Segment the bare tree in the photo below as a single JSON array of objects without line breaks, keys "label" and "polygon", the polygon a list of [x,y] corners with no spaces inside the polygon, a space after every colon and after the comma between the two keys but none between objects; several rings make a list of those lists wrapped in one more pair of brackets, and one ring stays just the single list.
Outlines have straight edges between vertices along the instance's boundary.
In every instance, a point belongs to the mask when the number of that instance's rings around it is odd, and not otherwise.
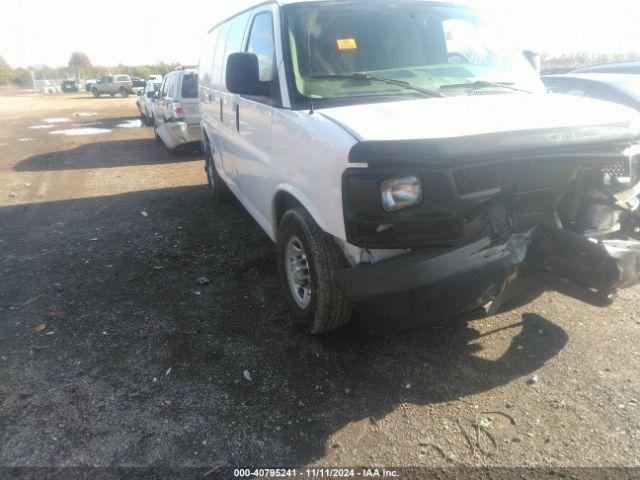
[{"label": "bare tree", "polygon": [[92,69],[92,64],[88,56],[81,52],[72,52],[69,62],[69,67],[76,75],[76,77],[79,77],[81,73],[83,74]]}]

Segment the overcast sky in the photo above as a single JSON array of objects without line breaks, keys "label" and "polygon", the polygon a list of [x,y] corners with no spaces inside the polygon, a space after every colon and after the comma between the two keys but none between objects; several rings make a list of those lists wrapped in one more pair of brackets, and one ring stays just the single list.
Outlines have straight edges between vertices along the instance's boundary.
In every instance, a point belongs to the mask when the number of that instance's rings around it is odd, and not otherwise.
[{"label": "overcast sky", "polygon": [[[218,0],[158,0],[147,2],[128,0],[101,0],[94,2],[36,0],[20,1],[8,0],[0,3],[0,53],[13,67],[43,64],[65,66],[72,51],[78,50],[87,53],[93,63],[99,65],[136,64],[177,61],[186,64],[197,64],[204,32],[211,26],[241,7],[259,3],[255,0],[222,1]],[[619,53],[640,52],[640,0],[476,0],[498,14],[519,47],[554,54],[586,51],[593,53]]]}]

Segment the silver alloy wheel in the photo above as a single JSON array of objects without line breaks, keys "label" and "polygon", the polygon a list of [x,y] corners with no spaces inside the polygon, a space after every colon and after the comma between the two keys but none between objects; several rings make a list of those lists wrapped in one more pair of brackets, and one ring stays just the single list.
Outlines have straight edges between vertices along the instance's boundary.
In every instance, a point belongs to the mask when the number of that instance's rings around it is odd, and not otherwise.
[{"label": "silver alloy wheel", "polygon": [[296,303],[300,308],[305,309],[311,304],[311,275],[308,260],[302,242],[297,236],[293,236],[289,240],[286,247],[284,260],[285,262],[285,268],[290,289]]}]

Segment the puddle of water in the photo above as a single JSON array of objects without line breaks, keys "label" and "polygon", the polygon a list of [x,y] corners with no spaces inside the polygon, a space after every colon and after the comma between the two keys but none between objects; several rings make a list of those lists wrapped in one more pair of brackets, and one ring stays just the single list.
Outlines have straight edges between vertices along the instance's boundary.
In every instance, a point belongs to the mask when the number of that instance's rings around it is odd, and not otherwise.
[{"label": "puddle of water", "polygon": [[73,128],[75,129],[59,130],[50,132],[50,134],[55,135],[77,136],[88,135],[98,135],[110,133],[111,130],[107,129],[97,128]]},{"label": "puddle of water", "polygon": [[42,129],[48,129],[53,128],[53,125],[35,125],[35,126],[28,127],[33,130]]},{"label": "puddle of water", "polygon": [[128,120],[122,123],[117,125],[117,128],[141,128],[142,126],[142,120],[138,119],[134,120]]},{"label": "puddle of water", "polygon": [[74,113],[74,116],[81,117],[90,117],[97,116],[97,113],[95,112],[81,112],[77,113]]},{"label": "puddle of water", "polygon": [[104,123],[101,121],[95,121],[93,122],[86,122],[74,124],[72,125],[74,128],[87,127],[102,125]]},{"label": "puddle of water", "polygon": [[42,120],[47,123],[52,124],[66,123],[70,121],[68,118],[59,117],[55,118],[51,118]]}]

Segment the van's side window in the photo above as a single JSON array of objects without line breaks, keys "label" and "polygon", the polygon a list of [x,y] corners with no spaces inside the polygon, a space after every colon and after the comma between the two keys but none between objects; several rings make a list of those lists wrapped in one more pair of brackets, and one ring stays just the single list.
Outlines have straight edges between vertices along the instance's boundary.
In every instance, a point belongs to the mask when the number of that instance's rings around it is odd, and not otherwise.
[{"label": "van's side window", "polygon": [[199,75],[202,85],[209,87],[211,84],[211,76],[213,68],[214,56],[216,46],[220,29],[215,29],[207,35],[207,38],[201,56],[200,62]]},{"label": "van's side window", "polygon": [[223,63],[225,56],[225,51],[229,33],[230,23],[226,23],[218,28],[219,32],[218,39],[215,47],[215,51],[213,61],[212,79],[211,80],[212,86],[220,87],[223,83],[222,77],[223,67]]},{"label": "van's side window", "polygon": [[260,80],[266,82],[274,80],[275,74],[275,44],[273,26],[273,18],[271,13],[266,12],[257,15],[254,19],[249,39],[247,50],[249,53],[253,53],[257,55],[259,63],[259,74]]},{"label": "van's side window", "polygon": [[224,80],[225,76],[227,59],[233,53],[241,52],[243,49],[243,42],[248,22],[250,15],[249,11],[230,20],[231,25],[231,29],[227,43],[223,63],[222,79]]}]

